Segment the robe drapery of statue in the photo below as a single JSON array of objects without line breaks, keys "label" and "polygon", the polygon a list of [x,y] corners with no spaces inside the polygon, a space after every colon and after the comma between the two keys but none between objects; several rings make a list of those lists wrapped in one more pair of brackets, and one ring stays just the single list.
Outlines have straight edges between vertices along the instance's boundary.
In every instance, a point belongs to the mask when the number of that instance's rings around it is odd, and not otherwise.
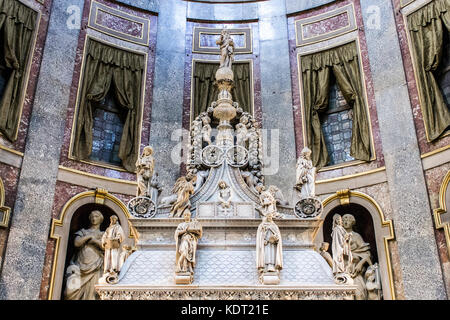
[{"label": "robe drapery of statue", "polygon": [[221,57],[220,58],[220,68],[231,68],[233,60],[234,60],[234,42],[230,35],[230,33],[226,30],[222,30],[220,37],[216,42],[216,44],[220,46]]},{"label": "robe drapery of statue", "polygon": [[186,211],[184,214],[185,221],[178,225],[174,235],[176,244],[176,262],[175,271],[178,273],[188,273],[193,274],[196,261],[196,254],[198,239],[202,238],[202,227],[199,222],[195,220],[191,222],[191,215],[189,211]]},{"label": "robe drapery of statue", "polygon": [[343,224],[342,217],[338,214],[333,215],[332,241],[333,264],[332,267],[334,276],[341,273],[347,273],[352,259],[352,254],[350,248],[350,234],[344,229]]},{"label": "robe drapery of statue", "polygon": [[81,229],[75,233],[74,245],[77,250],[71,260],[66,272],[66,287],[64,293],[64,299],[69,300],[92,300],[96,299],[95,286],[102,275],[103,271],[104,255],[101,240],[104,232],[100,231],[100,226],[103,220],[103,216],[100,211],[96,210],[89,215],[90,225],[89,229]]},{"label": "robe drapery of statue", "polygon": [[311,151],[309,148],[305,147],[302,151],[300,156],[297,162],[296,183],[296,188],[301,192],[301,198],[315,197],[315,183],[316,169],[313,165],[311,159]]},{"label": "robe drapery of statue", "polygon": [[125,238],[125,234],[122,228],[118,222],[118,217],[114,215],[110,217],[111,223],[104,233],[102,239],[102,244],[105,250],[104,263],[104,273],[103,277],[105,277],[107,282],[110,282],[107,277],[110,275],[113,276],[118,274],[120,270],[120,248],[121,244]]},{"label": "robe drapery of statue", "polygon": [[173,204],[171,210],[171,217],[182,217],[184,214],[184,212],[189,210],[191,206],[190,199],[189,201],[190,196],[194,193],[194,184],[196,180],[196,176],[188,174],[186,177],[182,177],[178,178],[172,191],[173,193],[177,195],[177,200]]},{"label": "robe drapery of statue", "polygon": [[149,146],[146,146],[143,151],[143,155],[139,157],[136,163],[137,182],[138,184],[137,196],[151,196],[149,191],[150,187],[150,183],[154,172],[154,159],[152,155],[153,153],[153,148]]},{"label": "robe drapery of statue", "polygon": [[281,233],[277,225],[272,221],[272,215],[270,215],[263,217],[263,221],[258,227],[256,239],[256,260],[257,268],[260,273],[271,272],[277,272],[283,268],[282,243]]}]

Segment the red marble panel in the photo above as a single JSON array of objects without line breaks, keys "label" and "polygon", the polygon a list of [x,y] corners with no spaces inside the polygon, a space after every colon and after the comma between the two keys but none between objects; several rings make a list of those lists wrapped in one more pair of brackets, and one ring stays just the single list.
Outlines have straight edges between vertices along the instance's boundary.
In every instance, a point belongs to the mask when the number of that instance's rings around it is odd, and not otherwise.
[{"label": "red marble panel", "polygon": [[304,25],[302,29],[304,39],[312,38],[320,35],[328,33],[331,31],[338,30],[345,27],[349,26],[349,20],[348,13],[344,12],[333,17],[312,23]]},{"label": "red marble panel", "polygon": [[[64,142],[61,152],[60,165],[70,168],[79,170],[108,177],[129,180],[135,180],[135,174],[118,169],[108,168],[98,165],[73,160],[69,158],[69,152],[74,116],[77,104],[77,97],[80,78],[82,72],[81,68],[84,54],[85,41],[91,0],[87,0],[83,11],[81,24],[82,26],[79,37],[71,89],[67,111],[66,124],[64,134]],[[148,47],[141,47],[148,53],[143,116],[141,134],[141,150],[149,143],[151,112],[151,108],[153,85],[154,68],[157,25],[157,16],[137,9],[119,5],[113,1],[99,0],[98,2],[107,5],[112,8],[120,10],[133,15],[148,19],[150,20],[150,43]]]},{"label": "red marble panel", "polygon": [[[302,98],[300,94],[299,79],[299,69],[297,57],[298,50],[296,46],[295,21],[325,13],[349,4],[353,2],[354,6],[358,30],[358,40],[359,40],[363,71],[371,124],[375,151],[376,155],[376,160],[369,165],[358,165],[353,168],[337,169],[318,174],[321,179],[320,175],[334,176],[355,173],[351,171],[356,171],[360,172],[369,169],[373,169],[375,163],[376,168],[384,166],[384,158],[383,154],[376,107],[375,96],[373,85],[365,35],[360,0],[346,0],[326,5],[297,14],[297,15],[288,17],[288,30],[292,88],[294,121],[296,145],[297,157],[300,156],[301,151],[304,146],[303,139],[304,134],[303,129],[301,104]],[[321,31],[326,32],[334,30],[335,25],[331,24],[324,24]]]},{"label": "red marble panel", "polygon": [[400,11],[401,5],[399,0],[393,0],[394,11],[396,14],[394,15],[397,27],[400,46],[402,54],[404,67],[411,106],[414,118],[414,122],[420,150],[421,154],[427,153],[446,146],[450,144],[450,135],[443,137],[432,142],[428,142],[426,136],[425,129],[418,91],[417,83],[415,77],[411,51],[408,38],[404,15]]},{"label": "red marble panel", "polygon": [[122,32],[123,33],[135,37],[141,37],[143,30],[143,25],[139,23],[122,18],[99,9],[96,18],[95,22],[98,24],[113,30]]}]

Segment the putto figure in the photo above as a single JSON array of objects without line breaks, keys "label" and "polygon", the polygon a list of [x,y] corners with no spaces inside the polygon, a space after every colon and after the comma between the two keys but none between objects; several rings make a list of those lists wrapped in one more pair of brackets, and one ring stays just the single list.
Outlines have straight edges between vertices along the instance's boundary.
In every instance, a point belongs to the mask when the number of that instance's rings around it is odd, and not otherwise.
[{"label": "putto figure", "polygon": [[190,199],[189,201],[190,196],[194,193],[194,185],[196,181],[196,176],[188,173],[185,177],[178,178],[172,191],[173,193],[177,195],[177,200],[173,204],[171,209],[171,213],[170,213],[172,217],[182,217],[185,211],[189,211],[191,206]]},{"label": "putto figure", "polygon": [[95,287],[102,275],[103,271],[102,269],[104,260],[104,255],[101,241],[103,234],[100,228],[104,218],[100,211],[95,210],[90,213],[89,217],[90,225],[88,229],[81,229],[75,233],[74,245],[77,251],[72,258],[66,272],[66,287],[64,293],[64,299],[69,300],[93,300],[97,299],[97,295],[95,291]]},{"label": "putto figure", "polygon": [[313,165],[311,159],[311,150],[305,146],[301,152],[301,154],[297,161],[296,184],[296,188],[301,194],[301,198],[315,197],[315,183],[316,169]]},{"label": "putto figure", "polygon": [[138,159],[136,163],[137,182],[138,186],[137,192],[137,196],[150,196],[150,191],[149,193],[151,179],[153,175],[154,170],[154,166],[153,149],[151,146],[146,146],[143,151],[142,155]]},{"label": "putto figure", "polygon": [[196,254],[198,239],[202,238],[202,227],[198,221],[196,220],[191,221],[191,214],[189,210],[184,212],[184,221],[178,225],[174,235],[176,244],[176,261],[175,265],[176,283],[180,283],[187,284],[192,282],[196,260]]},{"label": "putto figure", "polygon": [[229,31],[228,31],[224,29],[221,33],[220,37],[216,42],[216,44],[220,46],[221,57],[220,58],[220,68],[231,68],[233,60],[234,60],[234,42],[230,35]]},{"label": "putto figure", "polygon": [[116,282],[118,278],[118,274],[120,270],[120,247],[125,238],[124,232],[121,226],[118,222],[118,218],[115,214],[110,217],[110,224],[103,235],[102,240],[102,245],[105,250],[104,263],[104,273],[102,278],[100,282],[104,283],[104,282],[112,284]]}]

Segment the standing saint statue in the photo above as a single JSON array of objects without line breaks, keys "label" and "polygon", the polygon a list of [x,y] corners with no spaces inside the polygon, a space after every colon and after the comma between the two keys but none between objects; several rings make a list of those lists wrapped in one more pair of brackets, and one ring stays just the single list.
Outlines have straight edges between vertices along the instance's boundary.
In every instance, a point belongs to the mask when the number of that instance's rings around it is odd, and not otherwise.
[{"label": "standing saint statue", "polygon": [[178,274],[189,274],[189,283],[192,281],[196,259],[196,252],[198,240],[202,237],[202,227],[197,220],[191,221],[191,214],[189,210],[184,211],[184,221],[178,225],[174,236],[176,244],[176,255],[175,272]]},{"label": "standing saint statue", "polygon": [[301,154],[297,161],[296,176],[296,188],[301,194],[301,198],[315,197],[315,183],[316,169],[313,165],[311,159],[311,150],[305,146],[301,152]]},{"label": "standing saint statue", "polygon": [[110,217],[110,224],[104,233],[102,239],[102,245],[105,250],[104,263],[104,273],[102,278],[108,283],[113,283],[117,280],[117,276],[120,270],[120,263],[119,259],[120,255],[120,247],[125,237],[124,231],[121,226],[118,222],[118,218],[115,214]]},{"label": "standing saint statue", "polygon": [[332,250],[333,264],[332,262],[333,275],[338,275],[344,273],[348,273],[349,265],[352,260],[352,256],[350,248],[350,234],[344,229],[343,224],[342,216],[336,213],[333,217],[332,238]]},{"label": "standing saint statue", "polygon": [[189,211],[191,204],[189,198],[194,192],[194,185],[197,179],[196,175],[195,175],[189,173],[185,176],[178,178],[172,191],[173,193],[177,195],[177,199],[173,204],[171,208],[171,214],[170,212],[171,217],[182,217],[185,211]]},{"label": "standing saint statue", "polygon": [[258,227],[256,238],[256,261],[258,272],[262,275],[265,273],[278,273],[283,267],[282,244],[282,239],[280,231],[277,225],[273,222],[273,218],[272,214],[269,214],[265,216],[264,215],[262,223]]},{"label": "standing saint statue", "polygon": [[95,291],[95,286],[102,275],[103,269],[104,255],[101,240],[104,232],[100,231],[100,226],[104,218],[100,211],[95,210],[90,213],[89,217],[90,225],[88,229],[81,229],[75,233],[74,245],[76,249],[76,253],[72,257],[66,272],[66,285],[64,293],[64,299],[69,300],[93,300],[97,299],[97,295]]},{"label": "standing saint statue", "polygon": [[216,41],[216,44],[220,46],[221,57],[220,58],[220,68],[231,68],[233,60],[234,60],[234,42],[230,35],[229,31],[223,29],[221,32],[220,38]]},{"label": "standing saint statue", "polygon": [[249,138],[248,131],[248,124],[249,120],[247,116],[246,115],[242,115],[240,119],[240,122],[236,125],[235,130],[236,128],[236,145],[241,146],[245,148],[246,146],[246,142],[247,142]]},{"label": "standing saint statue", "polygon": [[150,187],[150,182],[153,175],[154,169],[154,159],[152,155],[153,153],[153,148],[150,146],[145,146],[142,155],[138,159],[136,163],[137,182],[138,186],[137,192],[137,196],[151,196],[149,191]]},{"label": "standing saint statue", "polygon": [[350,214],[345,214],[342,218],[344,228],[347,233],[351,235],[350,240],[350,247],[352,258],[351,262],[349,265],[348,271],[354,283],[357,287],[356,294],[356,300],[367,300],[368,296],[367,288],[365,283],[364,276],[366,265],[372,266],[372,263],[370,249],[370,245],[363,240],[362,236],[353,230],[356,220],[354,216]]}]

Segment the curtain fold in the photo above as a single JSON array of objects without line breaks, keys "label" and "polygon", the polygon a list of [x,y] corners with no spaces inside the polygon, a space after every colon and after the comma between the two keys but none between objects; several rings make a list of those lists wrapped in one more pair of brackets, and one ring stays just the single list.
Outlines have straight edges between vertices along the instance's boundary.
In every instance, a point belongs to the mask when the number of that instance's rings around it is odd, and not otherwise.
[{"label": "curtain fold", "polygon": [[142,110],[141,97],[143,72],[145,63],[144,56],[112,47],[90,39],[85,66],[84,78],[82,83],[80,103],[76,121],[75,136],[73,151],[73,156],[79,159],[88,159],[92,151],[93,138],[92,134],[93,128],[93,113],[94,103],[103,100],[109,91],[113,89],[115,98],[125,115],[125,120],[119,150],[119,156],[125,169],[134,173],[139,150],[140,124]]},{"label": "curtain fold", "polygon": [[446,104],[438,84],[435,73],[439,66],[442,60],[444,45],[444,36],[450,31],[450,0],[436,0],[408,16],[408,24],[410,32],[412,45],[415,54],[413,58],[415,62],[417,79],[420,84],[418,88],[421,98],[423,117],[428,139],[430,142],[437,139],[450,127],[450,113],[449,108]]},{"label": "curtain fold", "polygon": [[[215,74],[219,67],[219,64],[212,63],[196,62],[194,68],[193,83],[194,87],[193,106],[194,118],[201,113],[207,110],[213,101],[217,100],[218,90],[214,84],[215,78]],[[250,67],[249,63],[235,63],[231,66],[234,73],[234,86],[232,93],[233,101],[237,101],[242,109],[246,112],[251,113],[251,86]]]},{"label": "curtain fold", "polygon": [[325,142],[320,120],[320,114],[324,112],[328,109],[331,80],[331,72],[332,72],[341,91],[348,104],[352,107],[353,113],[353,124],[350,155],[354,158],[360,160],[369,161],[371,156],[370,136],[369,121],[364,96],[363,84],[361,82],[361,75],[359,65],[358,54],[355,42],[353,42],[342,46],[302,57],[301,64],[302,71],[304,102],[305,124],[308,146],[312,152],[312,159],[313,165],[319,169],[327,165],[329,161],[329,155]]},{"label": "curtain fold", "polygon": [[13,141],[16,139],[16,133],[18,128],[21,108],[20,103],[20,98],[23,91],[27,87],[23,80],[26,72],[27,64],[33,42],[33,36],[37,17],[37,13],[16,0],[0,0],[0,33],[2,34],[3,44],[2,49],[4,54],[0,62],[6,69],[10,71],[3,94],[0,101],[0,130],[8,140]]}]

